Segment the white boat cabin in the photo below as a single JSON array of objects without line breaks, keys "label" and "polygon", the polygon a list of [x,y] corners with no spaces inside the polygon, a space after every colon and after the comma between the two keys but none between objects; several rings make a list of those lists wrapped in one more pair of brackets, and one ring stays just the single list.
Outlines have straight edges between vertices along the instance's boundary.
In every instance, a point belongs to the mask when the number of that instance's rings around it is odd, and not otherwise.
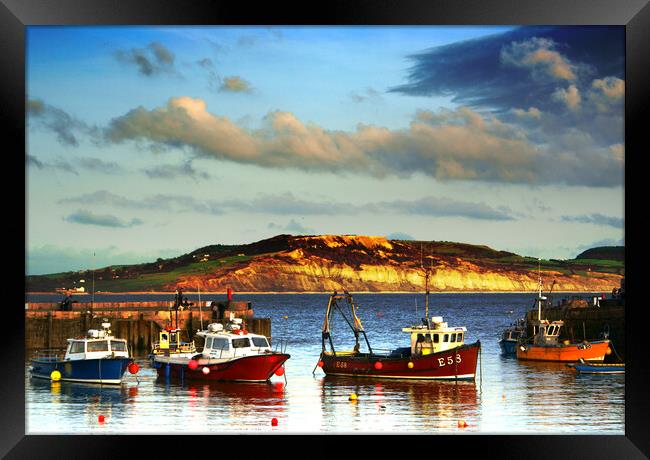
[{"label": "white boat cabin", "polygon": [[68,343],[64,359],[66,361],[94,359],[99,359],[109,357],[121,357],[128,358],[129,354],[126,340],[113,337],[110,330],[110,323],[102,323],[103,330],[89,329],[86,337],[74,339],[67,339]]},{"label": "white boat cabin", "polygon": [[542,320],[533,324],[533,328],[534,344],[539,345],[557,345],[561,329],[563,325],[563,321],[554,321],[550,322],[547,320]]},{"label": "white boat cabin", "polygon": [[226,326],[225,331],[222,324],[216,323],[209,324],[207,330],[196,333],[205,339],[205,344],[202,353],[202,357],[206,359],[230,359],[238,357],[263,354],[273,352],[267,338],[262,335],[249,333],[241,328],[241,319],[235,318]]},{"label": "white boat cabin", "polygon": [[402,331],[410,334],[411,338],[411,355],[426,355],[456,348],[464,345],[465,334],[467,330],[465,327],[449,327],[442,317],[431,317],[430,326],[422,325],[402,329]]}]

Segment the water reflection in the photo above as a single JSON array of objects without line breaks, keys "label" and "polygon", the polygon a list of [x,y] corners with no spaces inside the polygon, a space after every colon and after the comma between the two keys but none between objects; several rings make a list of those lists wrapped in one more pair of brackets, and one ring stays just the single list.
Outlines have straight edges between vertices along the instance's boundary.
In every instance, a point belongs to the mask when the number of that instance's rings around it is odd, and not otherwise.
[{"label": "water reflection", "polygon": [[[337,377],[322,377],[321,382],[321,409],[324,415],[324,428],[342,431],[353,430],[374,432],[388,430],[411,431],[431,431],[443,429],[448,430],[457,428],[457,420],[466,420],[470,426],[476,428],[480,421],[480,399],[475,382],[387,380],[378,381],[370,379]],[[348,400],[351,393],[355,393],[358,397],[357,402]],[[341,409],[347,405],[349,410]]]}]

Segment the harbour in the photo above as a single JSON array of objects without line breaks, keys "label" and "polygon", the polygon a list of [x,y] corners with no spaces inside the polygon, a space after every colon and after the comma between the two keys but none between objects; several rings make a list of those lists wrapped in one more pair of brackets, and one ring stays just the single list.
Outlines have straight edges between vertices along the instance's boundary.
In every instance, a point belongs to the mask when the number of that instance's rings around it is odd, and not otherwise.
[{"label": "harbour", "polygon": [[[394,430],[408,432],[553,433],[599,433],[620,434],[624,433],[624,375],[581,375],[561,363],[526,362],[502,355],[498,345],[499,333],[516,318],[524,317],[531,307],[532,294],[440,294],[432,297],[430,312],[467,326],[467,341],[480,340],[482,347],[477,378],[472,381],[414,381],[325,376],[321,370],[312,373],[321,352],[322,312],[330,296],[321,294],[287,295],[250,294],[243,297],[253,306],[256,317],[267,318],[273,325],[272,340],[286,339],[291,357],[285,364],[286,375],[272,377],[268,383],[182,382],[158,378],[145,352],[135,352],[135,361],[141,369],[136,375],[127,373],[119,388],[31,379],[26,372],[26,404],[29,433],[146,433],[165,432],[206,433],[270,431],[283,432],[381,432]],[[374,347],[383,348],[409,343],[400,327],[406,317],[418,321],[423,308],[416,312],[414,306],[422,294],[357,294],[355,298],[365,328]],[[341,333],[335,337],[337,349],[351,348],[354,342],[343,333],[347,327],[343,320],[332,320],[332,329]],[[354,402],[348,399],[353,392],[358,397]],[[160,420],[177,421],[160,425]]]}]

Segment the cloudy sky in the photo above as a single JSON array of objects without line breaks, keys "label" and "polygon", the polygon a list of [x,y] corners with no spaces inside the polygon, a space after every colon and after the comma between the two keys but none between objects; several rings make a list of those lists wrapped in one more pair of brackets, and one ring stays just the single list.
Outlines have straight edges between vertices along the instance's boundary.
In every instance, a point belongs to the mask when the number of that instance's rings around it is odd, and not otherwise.
[{"label": "cloudy sky", "polygon": [[248,243],[280,234],[366,234],[408,239],[468,242],[543,258],[571,258],[591,246],[624,244],[624,27],[45,27],[27,29],[27,119],[26,166],[27,273],[38,274],[141,262],[179,255],[204,245]]}]

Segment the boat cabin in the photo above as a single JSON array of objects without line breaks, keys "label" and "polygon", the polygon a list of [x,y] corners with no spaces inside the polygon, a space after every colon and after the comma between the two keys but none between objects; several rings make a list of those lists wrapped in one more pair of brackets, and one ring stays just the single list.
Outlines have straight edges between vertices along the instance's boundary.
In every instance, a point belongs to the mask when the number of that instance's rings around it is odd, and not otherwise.
[{"label": "boat cabin", "polygon": [[519,340],[522,336],[523,331],[516,329],[508,329],[503,332],[502,336],[502,340],[507,341],[511,341],[515,342]]},{"label": "boat cabin", "polygon": [[533,325],[534,344],[539,345],[557,345],[561,329],[563,325],[563,321],[554,321],[550,322],[547,320],[542,320]]},{"label": "boat cabin", "polygon": [[153,354],[166,354],[191,353],[195,353],[196,349],[193,342],[183,342],[181,338],[181,329],[177,328],[174,329],[169,327],[159,332],[159,340],[153,346]]},{"label": "boat cabin", "polygon": [[222,324],[216,323],[209,324],[207,330],[196,333],[205,339],[205,344],[202,353],[203,357],[207,359],[215,359],[240,357],[273,352],[267,338],[262,335],[249,333],[241,328],[241,322],[234,321],[228,324],[225,329]]},{"label": "boat cabin", "polygon": [[464,345],[465,334],[467,330],[465,327],[449,327],[447,323],[443,321],[442,317],[432,317],[430,325],[415,326],[407,328],[403,328],[402,331],[410,334],[411,338],[411,355],[426,355],[456,348]]},{"label": "boat cabin", "polygon": [[90,329],[87,333],[87,336],[73,339],[67,339],[68,343],[64,359],[65,361],[92,359],[104,358],[108,356],[113,357],[122,357],[127,358],[129,357],[127,344],[126,340],[113,337],[110,330],[110,323],[102,323],[103,330]]}]

